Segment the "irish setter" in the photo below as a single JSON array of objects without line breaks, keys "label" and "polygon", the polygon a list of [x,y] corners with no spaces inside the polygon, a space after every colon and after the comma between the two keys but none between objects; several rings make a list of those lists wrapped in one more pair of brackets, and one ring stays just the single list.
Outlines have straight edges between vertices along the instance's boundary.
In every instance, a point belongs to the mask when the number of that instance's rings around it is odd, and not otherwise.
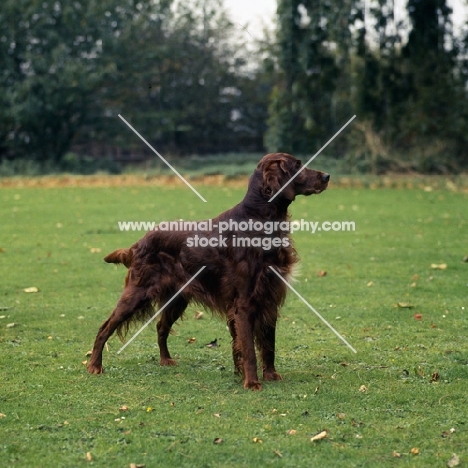
[{"label": "irish setter", "polygon": [[[287,228],[288,208],[297,195],[318,194],[327,188],[330,175],[305,168],[291,181],[292,177],[303,167],[301,161],[286,153],[272,153],[262,158],[249,181],[247,193],[240,203],[211,220],[210,229],[168,231],[156,228],[129,248],[115,251],[105,257],[106,262],[124,264],[128,269],[123,292],[112,314],[100,327],[88,365],[88,372],[95,374],[103,373],[102,353],[105,343],[116,330],[122,339],[132,322],[149,320],[154,314],[153,306],[163,307],[171,297],[176,296],[164,309],[157,324],[160,364],[164,366],[176,365],[168,350],[167,339],[172,326],[192,301],[208,308],[226,319],[232,338],[232,348],[235,370],[243,376],[244,387],[259,391],[262,387],[257,374],[256,345],[262,360],[263,380],[282,380],[275,368],[275,330],[279,308],[285,300],[287,287],[270,268],[271,265],[284,279],[288,278],[297,259]],[[184,289],[177,293],[204,265],[203,271]],[[270,203],[269,201],[278,191],[280,192]]]}]

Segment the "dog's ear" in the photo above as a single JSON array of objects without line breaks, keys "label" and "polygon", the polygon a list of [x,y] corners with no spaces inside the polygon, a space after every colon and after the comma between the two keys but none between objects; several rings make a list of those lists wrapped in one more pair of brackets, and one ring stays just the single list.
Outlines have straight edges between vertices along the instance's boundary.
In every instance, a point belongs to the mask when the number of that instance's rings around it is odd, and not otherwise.
[{"label": "dog's ear", "polygon": [[[272,196],[288,181],[292,174],[287,160],[280,158],[279,159],[262,162],[257,166],[262,172],[262,185],[261,192],[263,196],[268,197]],[[295,195],[291,187],[288,185],[283,191],[286,198],[294,201]]]}]

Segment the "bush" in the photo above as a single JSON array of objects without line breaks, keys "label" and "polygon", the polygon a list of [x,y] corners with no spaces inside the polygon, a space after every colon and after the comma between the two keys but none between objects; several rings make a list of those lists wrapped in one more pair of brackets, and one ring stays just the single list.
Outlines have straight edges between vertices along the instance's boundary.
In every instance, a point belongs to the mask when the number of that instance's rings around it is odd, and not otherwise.
[{"label": "bush", "polygon": [[95,159],[89,156],[81,157],[73,153],[67,153],[60,162],[56,163],[49,160],[41,163],[35,160],[22,158],[12,159],[5,159],[0,162],[0,177],[28,176],[32,177],[35,176],[62,173],[80,174],[87,175],[98,173],[118,174],[122,172],[119,164],[112,160],[108,159]]}]

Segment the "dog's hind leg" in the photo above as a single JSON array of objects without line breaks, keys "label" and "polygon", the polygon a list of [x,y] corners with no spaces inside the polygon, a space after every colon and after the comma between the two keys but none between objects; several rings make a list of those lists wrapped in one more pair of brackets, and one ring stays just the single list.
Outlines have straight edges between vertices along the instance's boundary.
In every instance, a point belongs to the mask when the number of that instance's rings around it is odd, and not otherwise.
[{"label": "dog's hind leg", "polygon": [[[182,297],[178,296],[165,308],[161,314],[161,317],[157,325],[158,339],[158,343],[160,351],[160,365],[165,366],[173,366],[177,365],[176,361],[170,355],[167,344],[167,340],[173,324],[175,323],[177,319],[181,317],[189,303]],[[159,304],[163,307],[162,300]]]},{"label": "dog's hind leg", "polygon": [[139,312],[151,307],[151,300],[147,299],[145,289],[133,286],[126,286],[124,291],[111,315],[101,326],[96,337],[93,348],[92,354],[87,367],[89,373],[96,374],[100,374],[103,372],[102,361],[102,352],[105,344],[118,327],[128,320],[130,320],[135,313]]}]

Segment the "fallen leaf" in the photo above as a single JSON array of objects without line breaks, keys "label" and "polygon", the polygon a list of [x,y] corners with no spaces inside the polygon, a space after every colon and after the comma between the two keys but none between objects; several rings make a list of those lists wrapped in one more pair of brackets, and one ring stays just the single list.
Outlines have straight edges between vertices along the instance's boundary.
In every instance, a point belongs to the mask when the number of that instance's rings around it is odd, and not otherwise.
[{"label": "fallen leaf", "polygon": [[364,393],[365,393],[369,390],[368,389],[365,385],[361,385],[359,389],[359,392]]},{"label": "fallen leaf", "polygon": [[84,355],[87,356],[91,356],[92,355],[92,351],[91,350],[89,351]]},{"label": "fallen leaf", "polygon": [[86,455],[86,460],[90,462],[91,460],[92,462],[92,456],[90,452],[87,452]]},{"label": "fallen leaf", "polygon": [[206,347],[213,348],[218,347],[217,340],[218,339],[216,339],[211,342],[205,345]]},{"label": "fallen leaf", "polygon": [[196,342],[196,338],[194,337],[189,338],[187,341],[190,345],[191,344]]},{"label": "fallen leaf", "polygon": [[291,435],[295,435],[297,432],[297,430],[292,429],[286,432],[288,433],[286,434]]},{"label": "fallen leaf", "polygon": [[375,284],[374,283],[373,281],[369,281],[366,285],[367,287],[371,287]]},{"label": "fallen leaf", "polygon": [[419,280],[419,276],[420,275],[417,274],[413,275],[411,279],[412,281],[416,281]]},{"label": "fallen leaf", "polygon": [[254,443],[257,443],[262,444],[263,443],[262,439],[258,438],[259,437],[254,437],[253,440]]},{"label": "fallen leaf", "polygon": [[392,456],[396,458],[401,458],[401,454],[399,452],[393,451]]},{"label": "fallen leaf", "polygon": [[151,407],[147,407],[146,410],[147,413],[149,413],[153,411],[153,408]]},{"label": "fallen leaf", "polygon": [[279,450],[273,450],[273,453],[279,457],[280,458],[284,457],[283,456]]},{"label": "fallen leaf", "polygon": [[434,372],[431,377],[430,382],[437,382],[440,378],[440,376],[438,372]]},{"label": "fallen leaf", "polygon": [[447,264],[445,263],[438,264],[433,263],[430,267],[431,269],[442,270],[446,270],[447,268]]},{"label": "fallen leaf", "polygon": [[413,455],[419,455],[420,452],[418,448],[415,447],[411,449],[410,452]]},{"label": "fallen leaf", "polygon": [[88,361],[86,359],[85,361],[81,361],[82,366],[83,365],[87,365]]},{"label": "fallen leaf", "polygon": [[346,414],[344,413],[336,413],[336,417],[341,420],[344,420],[346,418]]},{"label": "fallen leaf", "polygon": [[322,431],[311,437],[311,441],[316,441],[326,439],[328,435],[328,431],[326,430],[322,430]]},{"label": "fallen leaf", "polygon": [[410,309],[414,307],[409,303],[405,302],[398,302],[397,305],[397,307],[402,308],[406,308]]},{"label": "fallen leaf", "polygon": [[101,248],[90,248],[90,253],[101,253]]},{"label": "fallen leaf", "polygon": [[454,453],[453,452],[452,457],[447,463],[447,466],[450,468],[452,468],[458,466],[460,463],[460,458]]},{"label": "fallen leaf", "polygon": [[22,290],[26,293],[35,293],[39,292],[39,289],[36,287],[29,287]]},{"label": "fallen leaf", "polygon": [[327,274],[327,272],[323,270],[320,270],[317,274],[318,277],[325,277]]},{"label": "fallen leaf", "polygon": [[119,411],[128,411],[129,409],[130,408],[126,405],[122,405],[119,409]]},{"label": "fallen leaf", "polygon": [[218,437],[214,439],[213,443],[216,444],[221,444],[225,441],[221,438]]},{"label": "fallen leaf", "polygon": [[196,311],[194,318],[197,320],[202,319],[204,315],[205,314],[201,311]]},{"label": "fallen leaf", "polygon": [[16,326],[16,323],[10,323],[6,325],[6,328],[12,328]]},{"label": "fallen leaf", "polygon": [[450,433],[454,433],[456,431],[455,428],[451,428],[450,431]]},{"label": "fallen leaf", "polygon": [[0,414],[0,419],[3,418],[7,417],[6,416],[5,414],[1,413]]},{"label": "fallen leaf", "polygon": [[220,414],[219,413],[215,413],[214,416],[218,418],[220,418]]},{"label": "fallen leaf", "polygon": [[417,320],[421,320],[422,318],[422,314],[414,314],[414,318]]}]

